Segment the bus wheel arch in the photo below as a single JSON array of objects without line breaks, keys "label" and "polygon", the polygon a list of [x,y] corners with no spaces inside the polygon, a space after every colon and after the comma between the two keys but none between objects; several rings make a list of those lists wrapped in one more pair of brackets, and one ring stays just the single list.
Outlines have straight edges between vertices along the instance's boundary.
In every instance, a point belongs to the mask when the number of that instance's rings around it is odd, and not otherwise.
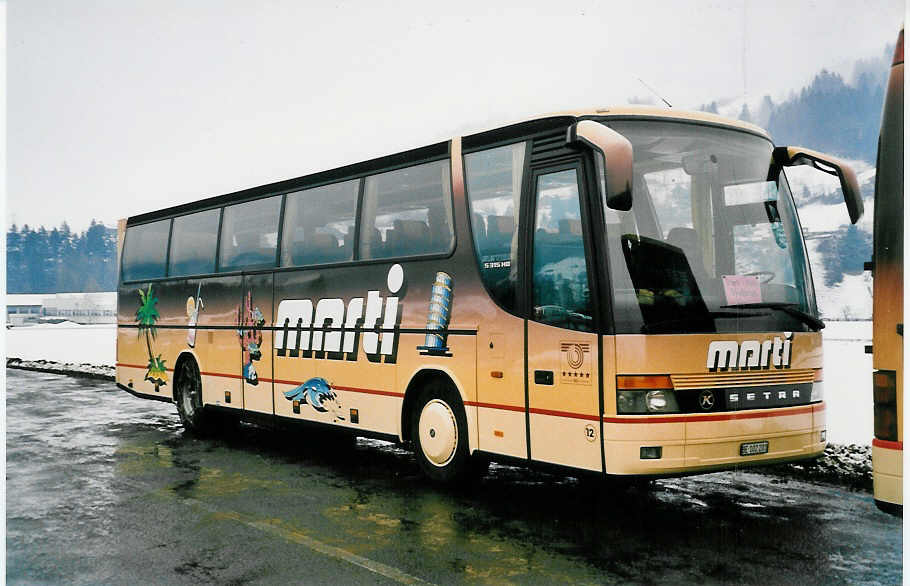
[{"label": "bus wheel arch", "polygon": [[[414,410],[422,392],[436,381],[450,386],[460,396],[457,386],[448,374],[443,371],[435,369],[422,369],[413,375],[406,389],[402,406],[400,418],[400,439],[404,442],[410,442],[412,433],[411,426],[411,415]],[[463,401],[460,401],[460,408],[464,409]]]},{"label": "bus wheel arch", "polygon": [[417,373],[410,382],[406,391],[401,416],[401,436],[405,441],[410,440],[416,458],[424,473],[434,481],[449,482],[464,480],[483,473],[487,467],[470,455],[468,422],[464,402],[456,384],[448,374],[438,370],[426,369]]}]

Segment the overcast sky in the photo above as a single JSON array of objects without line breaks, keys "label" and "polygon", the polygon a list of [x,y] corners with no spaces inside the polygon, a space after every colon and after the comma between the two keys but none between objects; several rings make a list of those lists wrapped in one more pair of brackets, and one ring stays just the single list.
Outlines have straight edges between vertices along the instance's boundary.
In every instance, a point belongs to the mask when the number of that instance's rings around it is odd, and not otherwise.
[{"label": "overcast sky", "polygon": [[849,75],[855,60],[881,55],[886,44],[894,42],[904,16],[903,0],[670,1],[448,2],[388,2],[64,1],[12,0],[7,8],[7,116],[8,180],[7,223],[53,226],[67,220],[73,229],[84,229],[92,217],[113,225],[118,218],[388,154],[554,110],[621,104],[650,93],[636,78],[641,78],[677,107],[691,108],[718,98],[769,95],[778,99],[803,86],[823,67]]}]

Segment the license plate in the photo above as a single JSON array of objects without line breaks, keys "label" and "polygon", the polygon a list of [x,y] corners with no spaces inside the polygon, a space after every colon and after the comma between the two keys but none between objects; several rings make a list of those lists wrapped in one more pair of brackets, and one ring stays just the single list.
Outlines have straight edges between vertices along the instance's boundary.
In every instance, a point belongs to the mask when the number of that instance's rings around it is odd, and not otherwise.
[{"label": "license plate", "polygon": [[760,441],[758,442],[750,442],[741,444],[740,449],[740,456],[748,456],[764,454],[768,453],[769,444],[768,441]]}]

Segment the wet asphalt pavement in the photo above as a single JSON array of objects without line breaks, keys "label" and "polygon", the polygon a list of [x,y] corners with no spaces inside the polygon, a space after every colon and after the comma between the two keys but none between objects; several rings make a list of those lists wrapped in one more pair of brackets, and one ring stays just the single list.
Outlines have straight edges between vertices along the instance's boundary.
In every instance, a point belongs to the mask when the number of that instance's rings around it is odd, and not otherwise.
[{"label": "wet asphalt pavement", "polygon": [[320,436],[271,432],[245,425],[226,438],[199,439],[183,434],[173,405],[135,399],[106,382],[7,369],[7,582],[12,583],[312,583],[355,584],[427,582],[540,583],[901,583],[901,521],[877,511],[869,493],[749,472],[732,472],[656,482],[646,487],[611,487],[495,464],[488,475],[470,487],[455,490],[427,484],[409,453],[391,444],[360,438],[355,448],[337,452]]}]

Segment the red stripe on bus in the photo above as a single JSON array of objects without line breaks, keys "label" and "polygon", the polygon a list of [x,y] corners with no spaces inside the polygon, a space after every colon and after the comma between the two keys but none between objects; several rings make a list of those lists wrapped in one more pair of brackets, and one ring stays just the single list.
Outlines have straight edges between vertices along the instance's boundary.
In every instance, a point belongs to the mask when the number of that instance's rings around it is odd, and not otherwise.
[{"label": "red stripe on bus", "polygon": [[331,388],[335,389],[352,392],[378,395],[385,396],[390,396],[399,398],[403,398],[404,394],[399,392],[378,390],[339,386],[334,386]]},{"label": "red stripe on bus", "polygon": [[[404,394],[399,392],[360,388],[354,387],[338,386],[332,385],[333,389],[351,392],[384,396],[390,396],[400,398],[404,397]],[[272,382],[277,384],[300,385],[304,383],[305,381],[260,378],[259,380],[266,382]]]},{"label": "red stripe on bus", "polygon": [[595,415],[591,415],[550,410],[536,408],[532,408],[528,410],[532,414],[537,414],[554,416],[568,418],[598,421],[599,417]]},{"label": "red stripe on bus", "polygon": [[[117,367],[125,367],[141,369],[147,369],[149,365],[136,365],[124,363],[115,363],[116,368]],[[166,372],[167,371],[173,372],[173,368],[166,368]]]},{"label": "red stripe on bus", "polygon": [[[241,375],[229,374],[225,373],[207,372],[200,372],[201,375],[218,377],[236,379],[241,379],[244,377]],[[264,378],[259,380],[265,380]]]},{"label": "red stripe on bus", "polygon": [[[535,408],[531,408],[528,413],[536,414],[595,421],[599,419],[597,415],[590,415],[577,413]],[[514,406],[466,401],[464,405],[486,408],[519,412],[525,412],[524,406]]]},{"label": "red stripe on bus", "polygon": [[872,443],[873,446],[886,449],[902,451],[903,447],[902,442],[898,441],[891,441],[881,440],[877,438],[873,438]]},{"label": "red stripe on bus", "polygon": [[469,406],[487,408],[502,410],[522,412],[522,414],[525,410],[524,406],[515,406],[494,404],[470,401],[465,401],[465,406]]}]

